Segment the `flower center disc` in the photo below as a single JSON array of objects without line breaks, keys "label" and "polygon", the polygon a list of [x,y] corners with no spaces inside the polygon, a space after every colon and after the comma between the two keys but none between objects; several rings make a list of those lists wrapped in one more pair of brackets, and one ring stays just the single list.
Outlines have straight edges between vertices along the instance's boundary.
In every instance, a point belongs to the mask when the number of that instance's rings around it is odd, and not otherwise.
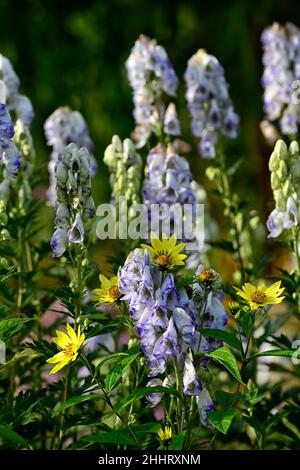
[{"label": "flower center disc", "polygon": [[65,348],[64,351],[65,355],[69,357],[73,356],[74,352],[73,346],[72,344],[68,344]]},{"label": "flower center disc", "polygon": [[117,286],[113,286],[111,287],[110,287],[108,291],[109,295],[112,299],[117,300],[121,297],[121,294]]},{"label": "flower center disc", "polygon": [[197,278],[200,283],[208,283],[212,282],[214,277],[214,273],[210,270],[204,270],[199,274]]},{"label": "flower center disc", "polygon": [[265,293],[258,290],[255,290],[251,295],[251,300],[257,304],[261,305],[262,304],[267,300],[267,297]]},{"label": "flower center disc", "polygon": [[169,255],[162,254],[157,257],[155,261],[157,266],[160,270],[166,270],[170,267],[171,263],[171,259]]}]

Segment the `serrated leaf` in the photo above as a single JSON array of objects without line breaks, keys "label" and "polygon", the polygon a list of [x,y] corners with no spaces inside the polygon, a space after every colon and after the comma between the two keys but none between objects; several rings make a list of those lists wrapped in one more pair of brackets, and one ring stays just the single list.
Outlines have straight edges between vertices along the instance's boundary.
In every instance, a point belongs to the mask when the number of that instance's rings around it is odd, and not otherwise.
[{"label": "serrated leaf", "polygon": [[203,335],[206,336],[221,340],[222,341],[233,347],[238,350],[243,354],[243,347],[240,341],[234,334],[227,331],[216,329],[214,329],[206,328],[202,330]]},{"label": "serrated leaf", "polygon": [[221,347],[207,354],[210,357],[222,364],[239,382],[243,384],[242,378],[241,378],[240,374],[235,357],[229,349],[225,347]]},{"label": "serrated leaf", "polygon": [[186,431],[184,431],[174,436],[170,444],[169,445],[168,450],[182,450],[184,445],[186,433]]},{"label": "serrated leaf", "polygon": [[224,434],[228,434],[227,433],[237,412],[237,409],[228,409],[230,410],[222,411],[212,411],[207,413],[207,417],[210,423],[218,430]]},{"label": "serrated leaf", "polygon": [[122,359],[116,364],[113,367],[107,375],[105,379],[105,387],[108,393],[109,394],[116,385],[121,378],[122,376],[129,367],[136,359],[138,356],[139,358],[140,353],[135,354],[127,356]]}]

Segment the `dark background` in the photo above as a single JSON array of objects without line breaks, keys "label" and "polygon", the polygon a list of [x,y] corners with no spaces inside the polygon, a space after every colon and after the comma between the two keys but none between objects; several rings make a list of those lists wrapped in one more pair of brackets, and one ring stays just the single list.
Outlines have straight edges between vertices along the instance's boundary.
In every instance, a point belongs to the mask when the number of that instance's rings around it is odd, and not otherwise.
[{"label": "dark background", "polygon": [[[268,180],[267,160],[270,150],[265,145],[259,131],[259,122],[263,116],[260,78],[262,73],[260,35],[263,28],[275,21],[285,22],[289,20],[300,26],[300,6],[298,1],[275,0],[243,1],[195,1],[89,0],[82,1],[0,0],[0,51],[11,60],[22,83],[21,91],[31,98],[36,114],[32,128],[39,160],[43,165],[44,176],[48,176],[46,164],[49,154],[44,138],[43,123],[50,113],[58,106],[67,105],[82,112],[89,126],[91,136],[95,144],[95,155],[100,163],[99,172],[95,183],[96,203],[110,199],[106,168],[101,163],[104,150],[116,132],[124,139],[133,129],[131,91],[127,81],[124,64],[137,37],[142,33],[156,38],[166,49],[181,81],[189,57],[201,47],[217,57],[224,67],[235,108],[241,118],[239,138],[228,146],[227,153],[230,161],[245,155],[245,163],[238,176],[237,189],[252,199],[253,206],[260,210],[264,219],[271,199]],[[188,114],[185,108],[183,80],[179,92],[180,115],[186,139],[191,141]],[[197,181],[202,181],[205,164],[194,151],[188,158]]]}]

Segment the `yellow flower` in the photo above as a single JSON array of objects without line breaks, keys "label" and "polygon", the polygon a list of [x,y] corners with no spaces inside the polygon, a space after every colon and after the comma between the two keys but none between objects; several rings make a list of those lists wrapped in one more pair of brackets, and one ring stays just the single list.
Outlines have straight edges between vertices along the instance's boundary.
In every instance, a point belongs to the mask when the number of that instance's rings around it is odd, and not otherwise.
[{"label": "yellow flower", "polygon": [[57,330],[56,331],[57,337],[53,338],[53,342],[63,350],[61,351],[46,361],[48,363],[54,364],[57,363],[57,365],[49,372],[53,375],[69,363],[75,361],[78,355],[81,346],[85,338],[85,334],[80,332],[80,325],[78,328],[77,335],[73,328],[67,323],[67,333]]},{"label": "yellow flower", "polygon": [[150,238],[151,246],[146,245],[142,243],[141,247],[148,250],[151,258],[151,262],[155,264],[159,270],[164,271],[169,271],[173,269],[177,266],[184,265],[183,261],[187,256],[181,252],[187,244],[181,243],[176,245],[177,241],[176,235],[174,234],[168,239],[166,233],[163,233],[161,241],[155,233],[151,232]]},{"label": "yellow flower", "polygon": [[122,294],[119,290],[118,286],[119,282],[119,276],[113,276],[112,278],[108,279],[103,275],[100,274],[99,278],[101,287],[92,291],[94,295],[91,299],[100,303],[113,303],[119,300]]},{"label": "yellow flower", "polygon": [[162,429],[159,430],[157,434],[162,442],[169,441],[172,439],[172,434],[173,436],[172,430],[170,426],[166,426],[164,430]]},{"label": "yellow flower", "polygon": [[255,286],[249,283],[245,283],[242,287],[242,290],[235,288],[237,291],[237,295],[243,298],[248,304],[253,311],[259,308],[265,307],[269,305],[279,304],[285,297],[280,295],[284,292],[284,288],[281,288],[281,280],[268,287],[264,284],[259,286]]}]

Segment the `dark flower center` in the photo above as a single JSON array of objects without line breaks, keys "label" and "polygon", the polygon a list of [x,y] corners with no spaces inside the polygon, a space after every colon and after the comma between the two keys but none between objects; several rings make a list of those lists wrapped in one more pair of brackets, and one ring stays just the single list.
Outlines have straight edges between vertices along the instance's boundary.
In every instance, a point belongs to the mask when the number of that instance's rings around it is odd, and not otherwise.
[{"label": "dark flower center", "polygon": [[117,286],[113,286],[108,289],[109,296],[114,300],[117,301],[121,296],[122,295]]},{"label": "dark flower center", "polygon": [[265,293],[258,290],[255,290],[251,295],[251,300],[257,304],[261,305],[262,304],[267,300],[267,297]]},{"label": "dark flower center", "polygon": [[211,284],[213,281],[214,277],[214,273],[210,270],[204,270],[198,275],[197,279],[199,283]]},{"label": "dark flower center", "polygon": [[155,261],[158,268],[163,271],[168,269],[170,266],[172,261],[170,256],[165,254],[160,254],[162,255],[157,256]]}]

